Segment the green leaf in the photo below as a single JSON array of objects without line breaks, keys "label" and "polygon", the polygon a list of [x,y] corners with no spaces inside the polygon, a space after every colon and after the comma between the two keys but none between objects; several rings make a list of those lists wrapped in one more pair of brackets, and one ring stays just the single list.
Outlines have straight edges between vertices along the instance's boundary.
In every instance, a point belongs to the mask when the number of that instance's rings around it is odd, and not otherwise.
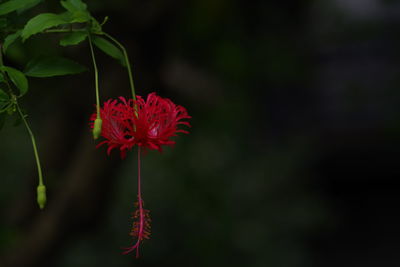
[{"label": "green leaf", "polygon": [[90,13],[86,10],[87,8],[86,4],[79,0],[68,0],[64,1],[61,1],[61,5],[70,13],[70,22],[73,23],[81,23],[89,21],[91,17]]},{"label": "green leaf", "polygon": [[90,28],[90,32],[100,34],[102,34],[102,24],[99,23],[96,19],[92,18],[91,21],[90,26],[91,26]]},{"label": "green leaf", "polygon": [[4,15],[20,9],[23,9],[32,7],[40,2],[41,1],[35,0],[10,0],[1,4],[0,5],[0,15]]},{"label": "green leaf", "polygon": [[126,64],[124,56],[120,49],[118,48],[113,44],[107,40],[103,38],[98,36],[94,36],[92,39],[94,44],[101,50],[105,53],[119,61],[121,65],[126,66]]},{"label": "green leaf", "polygon": [[84,12],[78,11],[80,12],[73,13],[71,17],[70,23],[83,23],[89,21],[91,18],[90,14],[88,12]]},{"label": "green leaf", "polygon": [[64,58],[60,57],[52,57],[50,58],[43,58],[34,60],[28,63],[24,73],[28,76],[35,77],[48,77],[64,75],[82,73],[80,72],[86,71],[86,68],[79,64],[69,59]]},{"label": "green leaf", "polygon": [[25,75],[20,71],[14,68],[5,66],[1,66],[0,68],[4,71],[6,71],[9,77],[16,87],[19,89],[20,93],[21,96],[25,94],[28,90],[28,81]]},{"label": "green leaf", "polygon": [[60,41],[60,45],[63,46],[75,45],[80,43],[86,39],[87,37],[87,33],[85,32],[74,32],[67,35],[62,39]]},{"label": "green leaf", "polygon": [[5,54],[9,46],[17,40],[21,35],[22,30],[20,30],[16,32],[7,36],[5,39],[3,46],[3,51]]},{"label": "green leaf", "polygon": [[65,1],[61,1],[61,5],[66,9],[72,13],[76,12],[77,11],[86,11],[87,7],[87,5],[80,0],[67,0]]},{"label": "green leaf", "polygon": [[[10,100],[9,95],[2,90],[0,88],[0,117],[1,117],[1,113],[5,112],[7,111],[3,109],[6,109],[10,102]],[[0,119],[1,121],[1,118]],[[0,123],[1,125],[1,122]]]},{"label": "green leaf", "polygon": [[9,101],[9,97],[7,93],[6,93],[2,90],[0,88],[0,102],[7,102]]},{"label": "green leaf", "polygon": [[2,83],[5,79],[4,80],[4,76],[0,71],[0,83]]},{"label": "green leaf", "polygon": [[31,2],[31,4],[26,6],[22,8],[17,10],[18,15],[19,15],[24,12],[34,7],[40,3],[41,2],[43,1],[41,0],[34,0],[29,2]]},{"label": "green leaf", "polygon": [[28,38],[33,35],[41,32],[49,28],[54,27],[60,25],[69,23],[68,17],[66,13],[59,14],[49,13],[42,13],[29,20],[25,26],[22,32],[21,36],[23,41],[24,41]]}]

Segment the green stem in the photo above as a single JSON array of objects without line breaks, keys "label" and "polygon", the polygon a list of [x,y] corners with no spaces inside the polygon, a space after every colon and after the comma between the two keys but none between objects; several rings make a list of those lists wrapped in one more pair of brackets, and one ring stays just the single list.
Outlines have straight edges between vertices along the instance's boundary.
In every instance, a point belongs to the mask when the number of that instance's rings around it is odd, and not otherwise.
[{"label": "green stem", "polygon": [[25,118],[25,116],[22,112],[17,102],[15,102],[18,111],[30,136],[32,143],[37,166],[39,179],[39,186],[43,186],[43,179],[40,161],[37,148],[35,139],[31,129],[28,124]]},{"label": "green stem", "polygon": [[[122,50],[127,67],[127,68],[129,79],[130,86],[133,99],[136,100],[135,88],[133,78],[131,66],[129,59],[128,54],[124,46],[117,40],[110,35],[104,32],[92,32],[92,34],[103,35],[104,35],[112,41]],[[80,32],[87,31],[87,29],[49,29],[44,31],[44,33],[63,33],[76,32]],[[91,33],[88,32],[89,40],[90,45],[91,49],[93,63],[95,70],[95,74],[97,77],[97,69],[94,56],[92,45],[91,37]]]},{"label": "green stem", "polygon": [[132,72],[130,63],[128,55],[126,50],[124,46],[118,41],[114,38],[108,34],[103,32],[103,34],[117,45],[119,46],[122,51],[124,55],[125,61],[126,62],[129,79],[133,100],[136,100],[135,88],[134,85]]},{"label": "green stem", "polygon": [[[81,32],[87,32],[88,30],[87,28],[83,28],[75,29],[69,28],[67,29],[48,29],[43,31],[42,33],[64,33]],[[93,31],[90,33],[95,34],[102,35],[102,32],[93,32]]]},{"label": "green stem", "polygon": [[7,109],[13,104],[11,102],[9,103],[2,109],[0,109],[0,113],[7,111]]},{"label": "green stem", "polygon": [[84,29],[48,29],[42,32],[45,33],[62,33],[79,32],[85,32],[88,30]]},{"label": "green stem", "polygon": [[90,48],[93,65],[95,74],[95,81],[96,99],[96,104],[97,118],[100,119],[100,105],[99,90],[98,71],[95,56],[92,42],[91,35],[92,34],[88,33],[88,36]]}]

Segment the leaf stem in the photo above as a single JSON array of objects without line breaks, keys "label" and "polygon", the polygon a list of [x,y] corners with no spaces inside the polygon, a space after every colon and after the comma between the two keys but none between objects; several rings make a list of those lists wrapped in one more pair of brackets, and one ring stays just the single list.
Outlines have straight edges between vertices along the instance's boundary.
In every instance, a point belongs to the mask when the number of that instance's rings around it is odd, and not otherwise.
[{"label": "leaf stem", "polygon": [[12,107],[12,103],[10,102],[2,109],[0,109],[0,113],[7,111],[7,110],[11,105]]},{"label": "leaf stem", "polygon": [[[43,31],[43,33],[63,33],[80,32],[86,32],[87,30],[86,28],[78,29],[74,29],[68,28],[70,29],[48,29]],[[98,34],[97,32],[96,34]]]},{"label": "leaf stem", "polygon": [[132,94],[133,100],[136,100],[136,97],[134,84],[133,77],[132,73],[131,66],[127,52],[124,46],[117,40],[110,35],[104,32],[103,33],[103,34],[117,45],[119,46],[122,51],[123,52],[126,63],[128,73],[130,86]]}]

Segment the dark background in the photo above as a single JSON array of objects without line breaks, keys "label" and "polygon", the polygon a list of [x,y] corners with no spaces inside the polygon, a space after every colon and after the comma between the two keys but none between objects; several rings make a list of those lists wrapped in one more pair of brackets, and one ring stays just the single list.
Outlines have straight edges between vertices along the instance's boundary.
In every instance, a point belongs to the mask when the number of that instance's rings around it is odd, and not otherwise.
[{"label": "dark background", "polygon": [[[120,248],[130,245],[131,214],[136,195],[136,161],[135,150],[122,162],[116,152],[107,158],[104,148],[96,149],[87,122],[95,104],[92,70],[81,75],[30,80],[30,92],[22,102],[37,138],[48,191],[48,205],[43,212],[38,209],[35,200],[37,176],[30,140],[23,126],[13,127],[11,118],[0,134],[0,266],[46,266],[59,267],[82,266],[272,266],[276,267],[319,266],[400,266],[399,244],[399,171],[400,61],[399,52],[400,6],[399,1],[360,0],[295,1],[161,0],[136,1],[128,0],[99,1],[88,0],[89,9],[97,19],[110,16],[104,29],[125,44],[132,60],[137,93],[142,96],[154,91],[186,107],[192,117],[190,135],[177,136],[175,148],[166,148],[164,153],[150,152],[142,160],[142,171],[144,200],[152,215],[152,239],[143,243],[139,261],[133,255],[123,256]],[[26,43],[14,45],[5,61],[17,67],[36,55],[63,54],[91,68],[88,43],[73,47],[62,48],[57,45],[61,35],[37,35]],[[98,51],[102,101],[122,95],[129,96],[127,73],[117,62]],[[57,2],[46,1],[33,12],[62,12]]]}]

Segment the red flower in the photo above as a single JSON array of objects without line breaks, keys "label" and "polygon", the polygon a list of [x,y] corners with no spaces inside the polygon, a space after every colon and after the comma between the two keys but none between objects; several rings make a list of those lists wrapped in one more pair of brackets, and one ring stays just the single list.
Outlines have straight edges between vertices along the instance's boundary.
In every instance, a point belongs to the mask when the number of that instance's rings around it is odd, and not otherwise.
[{"label": "red flower", "polygon": [[[131,99],[127,101],[124,97],[120,97],[119,101],[111,99],[105,102],[103,108],[101,108],[100,114],[102,121],[102,130],[101,134],[106,140],[98,144],[98,147],[104,144],[108,145],[107,153],[110,154],[111,150],[115,148],[119,148],[123,159],[126,155],[126,151],[137,145],[141,147],[161,151],[163,145],[174,145],[175,141],[169,140],[179,132],[184,133],[189,133],[177,127],[181,124],[191,127],[188,122],[183,120],[191,118],[184,107],[174,104],[171,100],[157,96],[154,92],[147,96],[146,102],[142,97],[138,96],[136,100]],[[96,114],[92,114],[91,121],[96,120]]]},{"label": "red flower", "polygon": [[106,139],[97,145],[98,147],[104,144],[108,145],[107,153],[109,154],[115,148],[119,148],[122,158],[126,157],[126,152],[136,145],[138,146],[138,200],[136,204],[136,210],[133,214],[134,221],[130,235],[135,239],[133,245],[125,249],[124,254],[126,254],[136,250],[136,257],[139,257],[139,248],[144,239],[150,239],[150,222],[151,222],[149,210],[144,209],[141,193],[140,159],[141,151],[141,146],[145,149],[152,149],[162,151],[162,146],[176,144],[170,138],[174,136],[179,132],[184,133],[189,133],[177,127],[181,124],[190,127],[190,124],[185,120],[191,118],[184,107],[174,104],[171,100],[157,96],[154,92],[147,96],[146,102],[142,97],[138,96],[136,100],[127,100],[121,96],[118,100],[111,100],[106,101],[100,111],[100,118],[98,118],[96,113],[91,116],[91,127],[93,128],[97,120],[95,138],[97,138],[101,128],[101,136]]}]

